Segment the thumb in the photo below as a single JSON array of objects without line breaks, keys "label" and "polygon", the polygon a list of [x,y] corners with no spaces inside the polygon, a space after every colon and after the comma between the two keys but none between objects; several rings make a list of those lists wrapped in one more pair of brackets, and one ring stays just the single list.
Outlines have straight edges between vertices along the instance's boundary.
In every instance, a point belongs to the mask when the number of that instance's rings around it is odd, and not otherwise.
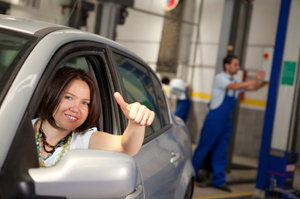
[{"label": "thumb", "polygon": [[115,92],[114,95],[115,98],[120,107],[126,116],[126,113],[129,112],[129,108],[127,103],[125,102],[123,98],[119,92]]}]

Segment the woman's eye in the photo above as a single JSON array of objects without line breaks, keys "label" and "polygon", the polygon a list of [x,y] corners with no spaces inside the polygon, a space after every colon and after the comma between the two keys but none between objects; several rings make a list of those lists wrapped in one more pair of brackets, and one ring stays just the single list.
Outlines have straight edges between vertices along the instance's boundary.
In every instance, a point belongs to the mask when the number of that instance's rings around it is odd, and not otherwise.
[{"label": "woman's eye", "polygon": [[83,102],[83,104],[88,106],[90,104],[87,102]]},{"label": "woman's eye", "polygon": [[71,100],[73,98],[69,96],[65,96],[65,99]]}]

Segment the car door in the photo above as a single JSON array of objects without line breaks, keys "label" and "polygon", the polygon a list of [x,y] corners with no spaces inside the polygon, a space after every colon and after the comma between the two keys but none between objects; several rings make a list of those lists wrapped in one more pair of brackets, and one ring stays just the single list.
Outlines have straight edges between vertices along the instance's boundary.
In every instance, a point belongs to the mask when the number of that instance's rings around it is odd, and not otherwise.
[{"label": "car door", "polygon": [[[30,101],[22,113],[22,118],[20,124],[7,124],[18,126],[15,135],[0,173],[0,198],[79,198],[105,198],[115,196],[115,198],[124,198],[132,192],[137,196],[142,193],[141,184],[141,176],[134,175],[137,171],[135,160],[125,154],[113,153],[91,150],[90,155],[87,150],[82,152],[74,150],[66,153],[67,158],[61,160],[63,167],[59,164],[51,168],[43,169],[39,169],[38,157],[33,129],[31,120],[37,117],[36,112],[39,103],[56,70],[61,67],[68,66],[85,69],[93,75],[98,85],[101,96],[101,103],[102,111],[98,129],[116,135],[121,134],[122,125],[120,111],[113,97],[113,93],[119,88],[114,84],[116,80],[112,80],[106,54],[106,46],[92,42],[70,42],[64,45],[52,54],[44,55],[52,59],[44,65],[41,63],[37,71],[29,71],[31,66],[22,66],[27,68],[20,71],[23,76],[28,77],[28,83],[23,85],[32,86],[34,90]],[[97,188],[95,184],[98,179],[92,180],[94,176],[104,176],[115,175],[114,178],[117,177],[116,172],[123,169],[118,164],[129,163],[132,165],[127,174],[132,175],[135,179],[128,179],[122,182],[118,180],[105,182],[105,177]],[[77,166],[80,172],[72,171],[69,169],[73,161],[68,162],[67,159],[74,160],[79,157],[83,158],[80,164],[90,159],[90,166],[88,163],[81,166]],[[62,180],[58,181],[54,177],[58,177],[63,170],[64,175],[72,173],[79,176],[76,180],[69,177],[70,185]],[[124,193],[119,192],[127,184],[132,184],[133,188],[137,187],[136,191],[128,189]],[[37,60],[39,59],[34,50],[27,60],[31,64],[30,60]],[[91,173],[88,169],[93,169],[97,167],[102,168],[109,172],[98,170],[99,173]],[[21,88],[27,88],[21,84],[18,92],[23,92]],[[77,184],[80,189],[76,189],[73,183]],[[102,165],[94,165],[97,161]],[[40,172],[44,172],[42,179]],[[85,178],[90,182],[83,182]],[[116,189],[111,188],[116,185]],[[109,195],[104,195],[105,191]],[[94,163],[92,157],[95,157]],[[44,186],[42,181],[45,180]],[[83,170],[85,166],[87,170]],[[125,160],[120,162],[121,159]]]},{"label": "car door", "polygon": [[112,54],[119,69],[119,73],[122,78],[126,92],[127,99],[129,103],[137,101],[146,106],[151,110],[155,112],[156,116],[152,125],[147,127],[146,130],[144,142],[142,147],[138,154],[135,156],[142,175],[144,194],[145,198],[164,198],[162,199],[174,198],[175,190],[180,177],[183,165],[183,161],[181,158],[181,152],[174,134],[174,127],[169,116],[169,109],[166,103],[166,99],[162,91],[160,83],[156,76],[146,64],[127,55],[121,52],[115,51]]}]

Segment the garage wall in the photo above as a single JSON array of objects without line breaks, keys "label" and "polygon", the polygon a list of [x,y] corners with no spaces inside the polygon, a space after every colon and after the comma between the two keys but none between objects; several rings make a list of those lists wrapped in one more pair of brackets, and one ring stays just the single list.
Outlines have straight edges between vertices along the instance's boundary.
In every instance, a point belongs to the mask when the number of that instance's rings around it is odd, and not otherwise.
[{"label": "garage wall", "polygon": [[[47,22],[59,24],[60,22],[60,8],[58,2],[58,0],[55,0],[51,1],[41,1],[39,6],[38,7],[34,7],[31,5],[26,5],[20,1],[19,4],[11,3],[11,9],[7,11],[9,12],[7,14],[14,16],[31,19],[45,21]],[[12,2],[10,1],[5,1],[8,2]]]},{"label": "garage wall", "polygon": [[198,13],[201,7],[201,0],[196,0],[194,6],[196,9],[194,17],[194,22],[200,24],[194,28],[190,42],[190,53],[188,56],[188,62],[182,62],[182,71],[188,71],[187,75],[178,74],[178,76],[182,76],[191,86],[192,90],[191,96],[192,102],[193,100],[189,118],[187,124],[193,142],[198,143],[202,126],[206,115],[208,111],[207,103],[209,102],[212,85],[215,73],[215,69],[217,61],[217,56],[219,44],[224,2],[225,1],[215,0],[204,0],[202,6],[202,13]]},{"label": "garage wall", "polygon": [[[203,0],[203,4],[200,23],[199,22],[199,13],[201,0],[185,0],[186,2],[182,27],[178,60],[178,72],[172,76],[180,76],[191,86],[192,90],[191,96],[192,102],[190,114],[187,124],[193,143],[198,143],[202,126],[208,110],[207,104],[210,100],[210,96],[217,60],[217,56],[220,37],[224,3],[224,0]],[[117,25],[117,36],[116,41],[120,43],[149,63],[153,70],[156,70],[156,66],[159,50],[164,20],[165,9],[164,9],[166,1],[158,0],[144,1],[146,0],[134,0],[134,8],[128,8],[128,16],[124,25]],[[262,55],[264,47],[273,48],[275,40],[278,16],[280,4],[281,0],[254,0],[249,36],[246,51],[245,68],[248,72],[248,79],[253,78],[255,74],[261,67],[263,59]],[[261,137],[268,89],[267,86],[255,92],[246,92],[240,106],[237,130],[235,144],[235,153],[252,157],[258,157],[260,148]],[[61,18],[61,12],[58,0],[45,1],[41,0],[39,8],[25,7],[21,5],[13,5],[8,14],[21,17],[40,20],[60,24]],[[95,11],[89,12],[88,25],[82,29],[90,32],[94,32],[94,26],[96,19]]]},{"label": "garage wall", "polygon": [[[57,24],[65,25],[67,24],[62,23],[62,20],[61,7],[58,0],[45,1],[41,0],[38,6],[36,7],[31,6],[33,5],[27,5],[22,1],[17,1],[3,0],[1,1],[11,2],[11,7],[10,11],[9,9],[7,14],[14,16],[30,19],[44,21]],[[87,27],[82,27],[82,31],[83,30],[90,32],[94,32],[96,16],[96,7],[95,5],[95,10],[88,13]],[[75,10],[74,9],[73,13],[77,11]]]},{"label": "garage wall", "polygon": [[[257,71],[261,70],[263,59],[263,48],[274,48],[280,6],[281,0],[261,0],[259,1],[254,1],[248,42],[246,51],[245,68],[248,72],[248,79],[253,79]],[[266,104],[268,91],[268,86],[266,86],[257,91],[245,92],[244,96],[244,100],[242,100],[240,108],[235,145],[235,153],[241,155],[245,155],[253,157],[258,157],[259,155],[264,118]]]},{"label": "garage wall", "polygon": [[117,30],[117,36],[116,41],[122,44],[138,55],[143,59],[150,65],[153,70],[156,70],[156,64],[158,57],[164,19],[163,16],[165,12],[165,1],[157,0],[148,1],[142,0],[134,0],[134,9],[130,8],[127,9],[129,13],[127,17],[124,25],[118,25]]},{"label": "garage wall", "polygon": [[[191,96],[193,101],[191,112],[187,125],[194,143],[198,143],[202,126],[208,110],[207,104],[210,99],[210,95],[215,71],[222,20],[224,1],[216,0],[204,0],[203,5],[203,10],[200,25],[200,38],[197,44],[195,31],[191,43],[191,49],[195,49],[195,45],[197,45],[197,54],[195,59],[191,53],[188,65],[183,66],[190,72],[186,80],[192,85],[193,91]],[[263,59],[263,49],[267,47],[273,48],[275,43],[276,30],[280,4],[280,0],[256,0],[253,4],[253,10],[248,41],[246,45],[246,58],[244,66],[248,73],[248,79],[252,79],[261,68]],[[260,148],[264,116],[268,90],[268,85],[259,90],[254,92],[245,92],[244,97],[240,104],[240,108],[235,142],[234,153],[252,157],[258,157]]]}]

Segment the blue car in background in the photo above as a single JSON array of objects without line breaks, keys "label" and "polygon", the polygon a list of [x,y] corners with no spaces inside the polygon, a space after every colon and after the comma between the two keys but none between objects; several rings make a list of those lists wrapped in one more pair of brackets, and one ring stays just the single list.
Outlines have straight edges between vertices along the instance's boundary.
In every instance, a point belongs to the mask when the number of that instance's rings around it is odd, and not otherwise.
[{"label": "blue car in background", "polygon": [[[0,198],[39,198],[43,199],[58,198],[112,198],[145,199],[155,198],[168,199],[192,199],[195,174],[191,162],[192,151],[191,140],[187,129],[183,121],[172,114],[169,101],[155,72],[140,58],[118,43],[94,34],[71,28],[54,24],[18,18],[6,15],[0,15]],[[34,133],[31,120],[37,117],[36,112],[41,99],[54,74],[59,68],[67,66],[85,69],[95,77],[101,97],[102,112],[98,126],[99,130],[118,135],[123,132],[127,124],[127,120],[113,98],[113,93],[118,90],[128,103],[137,101],[154,111],[156,116],[152,125],[147,127],[143,145],[138,154],[133,157],[121,153],[97,150],[69,150],[56,166],[49,168],[39,168]]]}]

